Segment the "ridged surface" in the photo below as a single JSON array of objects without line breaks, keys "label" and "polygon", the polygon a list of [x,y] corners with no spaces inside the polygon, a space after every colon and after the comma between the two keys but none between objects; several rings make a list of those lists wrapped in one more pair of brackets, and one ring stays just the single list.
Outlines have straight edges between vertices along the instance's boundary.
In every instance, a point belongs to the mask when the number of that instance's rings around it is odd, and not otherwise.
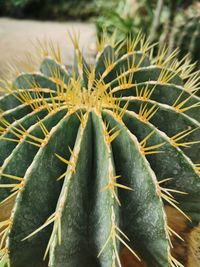
[{"label": "ridged surface", "polygon": [[[40,72],[20,74],[8,89],[8,93],[0,98],[1,119],[0,124],[0,164],[1,168],[0,185],[0,220],[1,242],[0,267],[40,267],[44,266],[57,267],[108,267],[121,266],[120,254],[124,247],[128,248],[139,265],[138,257],[143,259],[149,267],[178,267],[183,266],[194,267],[188,263],[186,254],[179,259],[182,264],[177,262],[171,253],[170,240],[173,230],[169,226],[166,205],[170,205],[183,216],[188,217],[188,230],[200,222],[200,179],[199,175],[200,135],[200,100],[195,93],[198,89],[198,78],[190,73],[191,66],[183,62],[179,63],[172,57],[165,59],[165,51],[159,51],[157,58],[151,58],[151,50],[141,35],[135,40],[127,39],[127,53],[121,56],[121,51],[113,41],[105,36],[98,46],[98,52],[94,66],[88,66],[79,50],[76,38],[73,40],[75,48],[75,59],[74,71],[70,74],[59,62],[59,57],[46,57],[40,65]],[[13,207],[11,211],[5,211],[5,205]],[[46,261],[42,260],[45,254]]]}]

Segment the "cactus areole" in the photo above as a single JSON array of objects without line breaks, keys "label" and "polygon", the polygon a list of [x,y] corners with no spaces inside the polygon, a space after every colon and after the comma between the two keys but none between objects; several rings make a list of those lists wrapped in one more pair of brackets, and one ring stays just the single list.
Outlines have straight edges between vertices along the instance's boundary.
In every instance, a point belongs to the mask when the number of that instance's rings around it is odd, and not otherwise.
[{"label": "cactus areole", "polygon": [[198,225],[200,220],[200,166],[199,162],[200,148],[199,142],[200,138],[200,100],[196,94],[198,90],[198,75],[191,72],[194,66],[189,64],[187,60],[177,61],[175,52],[166,58],[167,50],[159,50],[157,56],[153,57],[152,48],[140,33],[136,38],[127,38],[127,51],[123,54],[119,44],[105,34],[96,47],[98,51],[94,64],[90,65],[86,62],[78,46],[77,38],[73,38],[75,54],[75,63],[72,71],[68,72],[61,63],[59,50],[51,45],[42,49],[44,56],[37,71],[21,72],[13,82],[4,81],[3,86],[4,94],[0,99],[0,202],[0,267],[7,267],[110,267],[131,266],[166,267],[199,266],[200,229]]}]

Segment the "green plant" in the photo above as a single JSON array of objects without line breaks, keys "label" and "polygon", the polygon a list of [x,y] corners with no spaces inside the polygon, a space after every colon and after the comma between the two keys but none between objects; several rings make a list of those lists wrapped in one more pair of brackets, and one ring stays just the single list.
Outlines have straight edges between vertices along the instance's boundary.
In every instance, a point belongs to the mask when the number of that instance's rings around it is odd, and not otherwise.
[{"label": "green plant", "polygon": [[53,20],[64,21],[74,19],[79,20],[83,19],[85,20],[90,18],[93,16],[97,15],[98,11],[96,7],[95,1],[91,0],[60,0],[56,1],[52,0],[0,0],[0,16],[8,16],[20,18],[27,18],[45,20]]},{"label": "green plant", "polygon": [[[199,60],[200,56],[199,52],[200,32],[200,6],[198,1],[171,1],[173,0],[165,1],[161,0],[153,1],[145,0],[141,1],[131,0],[121,0],[119,4],[101,11],[102,16],[99,16],[96,21],[97,31],[100,37],[104,28],[111,34],[117,30],[117,36],[119,41],[123,41],[128,35],[132,34],[134,37],[140,29],[149,37],[150,43],[159,42],[159,46],[163,48],[166,44],[169,47],[168,52],[169,54],[177,48],[180,50],[179,59],[183,58],[187,54],[189,53],[193,62],[198,61],[197,69],[199,66]],[[155,12],[151,11],[155,9]]]},{"label": "green plant", "polygon": [[172,50],[175,46],[179,47],[180,51],[179,57],[182,57],[189,53],[191,57],[193,62],[196,61],[198,62],[198,66],[200,66],[200,54],[199,50],[200,36],[200,4],[198,5],[194,5],[192,11],[190,7],[190,11],[189,9],[187,13],[185,13],[181,20],[176,23]]},{"label": "green plant", "polygon": [[[77,39],[73,38],[75,50],[75,62],[74,69],[71,74],[61,65],[60,52],[50,44],[50,52],[46,45],[42,52],[45,56],[38,71],[19,74],[13,83],[5,80],[3,90],[6,94],[0,98],[1,117],[0,136],[0,164],[1,168],[0,191],[1,266],[26,267],[54,266],[58,267],[69,266],[108,267],[121,266],[120,257],[123,246],[131,251],[137,261],[138,257],[144,260],[139,266],[168,267],[182,267],[178,260],[184,264],[186,255],[193,255],[199,264],[199,243],[194,241],[192,235],[187,241],[187,251],[180,243],[175,249],[183,248],[183,253],[175,260],[170,246],[173,241],[170,236],[175,234],[174,238],[183,239],[179,235],[180,221],[177,216],[172,217],[172,225],[168,225],[171,217],[165,214],[169,204],[183,216],[188,233],[200,220],[199,137],[200,131],[199,124],[200,118],[199,99],[194,93],[198,87],[198,78],[192,72],[192,66],[186,61],[177,61],[175,52],[166,59],[167,50],[159,50],[157,57],[152,59],[152,49],[140,33],[136,39],[127,38],[127,50],[124,55],[112,36],[111,39],[105,34],[98,44],[98,53],[93,66],[89,66],[80,52]],[[174,225],[178,230],[176,235]]]},{"label": "green plant", "polygon": [[101,36],[104,29],[111,34],[117,30],[118,40],[124,40],[130,33],[135,36],[138,32],[138,28],[139,29],[146,34],[148,33],[149,29],[149,25],[151,22],[153,16],[152,7],[152,2],[146,1],[147,0],[137,1],[132,0],[130,1],[125,0],[117,1],[111,1],[106,4],[105,1],[101,1],[97,1],[99,8],[100,12],[100,16],[96,20],[96,24],[98,35]]}]

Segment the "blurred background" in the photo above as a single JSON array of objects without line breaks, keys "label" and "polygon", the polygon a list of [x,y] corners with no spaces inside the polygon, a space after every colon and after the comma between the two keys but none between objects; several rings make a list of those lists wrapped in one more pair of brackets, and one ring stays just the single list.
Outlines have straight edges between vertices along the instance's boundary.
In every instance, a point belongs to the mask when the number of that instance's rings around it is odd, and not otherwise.
[{"label": "blurred background", "polygon": [[73,48],[69,37],[68,32],[72,32],[80,33],[80,46],[88,60],[91,61],[95,53],[96,35],[101,36],[105,28],[111,36],[117,29],[117,40],[122,41],[128,34],[135,35],[141,30],[148,36],[150,42],[158,42],[161,47],[167,46],[170,54],[177,46],[180,50],[180,58],[189,53],[192,61],[197,62],[197,68],[200,67],[200,1],[184,0],[0,0],[0,77],[6,74],[8,63],[18,61],[24,60],[25,52],[35,53],[33,44],[36,40],[47,41],[52,40],[59,43],[64,64],[70,67],[73,61]]}]

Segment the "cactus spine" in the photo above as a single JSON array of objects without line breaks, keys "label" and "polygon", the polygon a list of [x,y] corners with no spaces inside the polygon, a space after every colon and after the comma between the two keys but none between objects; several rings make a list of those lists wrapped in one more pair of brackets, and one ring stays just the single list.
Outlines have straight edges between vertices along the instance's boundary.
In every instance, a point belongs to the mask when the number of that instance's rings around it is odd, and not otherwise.
[{"label": "cactus spine", "polygon": [[[4,89],[7,93],[0,98],[1,119],[0,132],[0,164],[1,168],[0,185],[0,223],[1,235],[0,252],[1,266],[22,267],[40,267],[44,266],[57,267],[100,266],[104,267],[127,266],[123,262],[123,251],[129,251],[136,262],[134,266],[173,267],[192,266],[189,262],[192,247],[188,239],[188,250],[180,255],[173,252],[172,245],[182,246],[182,236],[179,236],[179,217],[170,218],[168,210],[178,213],[188,231],[200,222],[200,202],[199,151],[200,122],[199,99],[195,94],[198,89],[198,78],[196,73],[192,74],[193,65],[188,64],[188,60],[177,61],[175,52],[166,58],[167,50],[159,50],[157,57],[152,59],[152,48],[140,33],[135,39],[127,38],[127,52],[122,54],[120,46],[115,42],[114,37],[109,37],[105,34],[98,44],[98,52],[93,67],[87,64],[78,47],[77,38],[73,39],[76,58],[73,70],[70,74],[60,62],[60,54],[51,44],[51,51],[54,57],[47,56],[48,52],[46,47],[42,50],[46,56],[41,63],[39,72],[25,73],[20,74],[13,83],[5,82]],[[199,259],[198,244],[195,243],[195,257]]]}]

